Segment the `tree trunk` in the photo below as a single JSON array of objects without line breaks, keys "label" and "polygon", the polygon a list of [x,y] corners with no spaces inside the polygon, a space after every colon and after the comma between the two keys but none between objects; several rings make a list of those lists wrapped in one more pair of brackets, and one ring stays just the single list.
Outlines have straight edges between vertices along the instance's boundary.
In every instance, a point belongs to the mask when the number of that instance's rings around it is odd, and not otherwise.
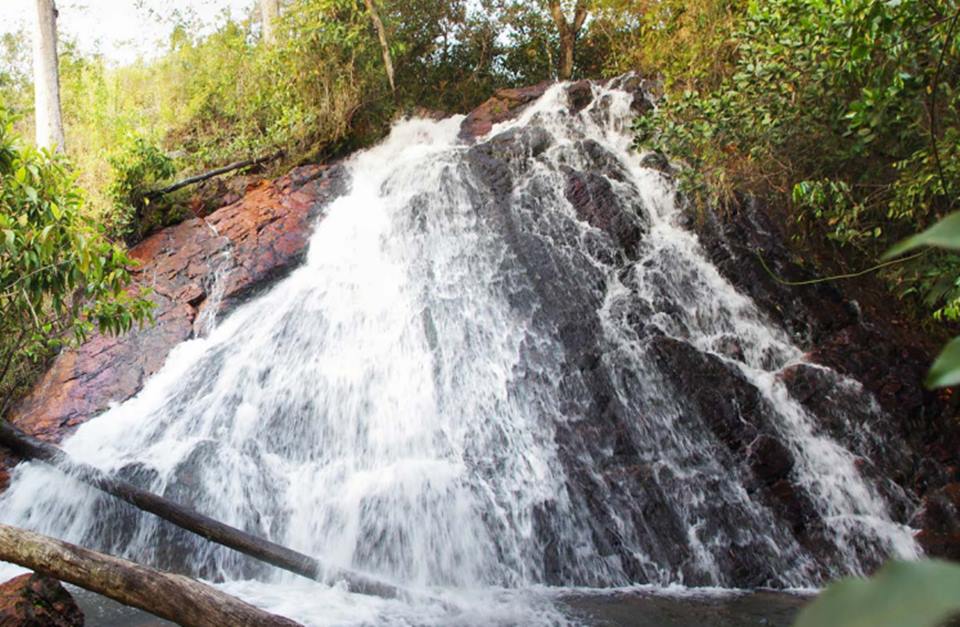
[{"label": "tree trunk", "polygon": [[185,530],[274,566],[317,581],[343,580],[352,592],[389,598],[410,597],[409,593],[397,587],[362,574],[326,566],[314,558],[222,523],[174,502],[141,489],[124,481],[118,480],[91,466],[74,462],[60,449],[24,434],[4,420],[0,418],[0,443],[21,458],[43,461],[79,480],[116,497],[142,510],[153,514]]},{"label": "tree trunk", "polygon": [[53,0],[35,0],[36,15],[34,27],[34,74],[36,141],[38,147],[60,152],[64,151],[65,141],[61,112],[57,44],[57,11]]},{"label": "tree trunk", "polygon": [[570,80],[573,74],[574,56],[575,40],[569,30],[565,30],[561,35],[560,40],[561,51],[558,75],[560,80]]},{"label": "tree trunk", "polygon": [[168,573],[92,551],[58,540],[6,525],[0,525],[0,560],[10,562],[111,598],[123,604],[141,609],[157,616],[190,627],[222,627],[232,625],[256,625],[283,627],[295,627],[300,624],[289,619],[271,614],[188,577]]},{"label": "tree trunk", "polygon": [[385,29],[377,11],[373,0],[364,0],[367,9],[371,20],[377,32],[387,76],[392,93],[396,93],[395,83],[394,70]]},{"label": "tree trunk", "polygon": [[263,39],[267,44],[271,45],[276,42],[276,21],[279,16],[280,11],[279,0],[259,0],[262,27]]},{"label": "tree trunk", "polygon": [[572,79],[574,64],[574,55],[577,38],[587,16],[588,10],[586,0],[578,0],[575,6],[573,20],[569,22],[564,14],[560,0],[548,0],[548,7],[558,32],[560,41],[560,53],[558,72],[558,78],[563,81]]}]

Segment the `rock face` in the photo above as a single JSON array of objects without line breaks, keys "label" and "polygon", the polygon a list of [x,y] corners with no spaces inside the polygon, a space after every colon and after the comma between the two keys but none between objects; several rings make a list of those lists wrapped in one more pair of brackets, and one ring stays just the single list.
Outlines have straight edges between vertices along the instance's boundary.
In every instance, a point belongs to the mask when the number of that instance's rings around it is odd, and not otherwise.
[{"label": "rock face", "polygon": [[131,250],[131,256],[141,263],[134,276],[137,285],[151,289],[156,323],[118,338],[97,334],[77,349],[63,352],[31,393],[13,411],[11,419],[20,428],[45,440],[58,441],[66,431],[106,409],[110,403],[126,400],[139,390],[145,378],[158,370],[174,345],[201,332],[211,318],[226,311],[253,291],[292,268],[304,253],[313,219],[342,186],[342,172],[340,167],[311,166],[297,169],[281,179],[251,187],[243,198],[218,210],[204,219],[191,219],[150,236]]},{"label": "rock face", "polygon": [[0,585],[0,627],[82,627],[84,623],[84,615],[68,592],[54,579],[34,574],[27,574]]}]

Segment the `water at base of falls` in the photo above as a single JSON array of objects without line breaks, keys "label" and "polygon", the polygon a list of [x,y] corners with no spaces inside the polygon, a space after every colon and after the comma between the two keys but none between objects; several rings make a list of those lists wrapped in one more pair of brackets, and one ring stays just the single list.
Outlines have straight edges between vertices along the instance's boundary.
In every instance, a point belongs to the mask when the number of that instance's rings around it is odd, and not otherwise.
[{"label": "water at base of falls", "polygon": [[[318,557],[426,591],[423,601],[376,600],[274,571],[120,505],[39,465],[21,464],[0,504],[0,520],[167,569],[191,573],[273,611],[309,624],[568,623],[545,586],[814,586],[833,576],[862,572],[889,555],[916,556],[912,533],[890,513],[889,493],[858,473],[855,455],[824,433],[777,375],[803,358],[799,349],[709,264],[694,236],[680,226],[671,184],[629,151],[630,93],[594,85],[592,104],[578,111],[558,84],[514,121],[503,123],[473,146],[458,139],[461,119],[404,121],[383,143],[350,159],[351,190],[328,206],[317,226],[303,267],[175,350],[139,395],[83,425],[63,445],[71,455],[233,525]],[[743,452],[724,445],[716,424],[722,418],[757,441],[776,441],[790,461],[789,485],[814,505],[819,520],[794,533],[758,484]],[[832,373],[837,385],[872,402],[856,385]],[[719,388],[708,402],[697,384]]]}]

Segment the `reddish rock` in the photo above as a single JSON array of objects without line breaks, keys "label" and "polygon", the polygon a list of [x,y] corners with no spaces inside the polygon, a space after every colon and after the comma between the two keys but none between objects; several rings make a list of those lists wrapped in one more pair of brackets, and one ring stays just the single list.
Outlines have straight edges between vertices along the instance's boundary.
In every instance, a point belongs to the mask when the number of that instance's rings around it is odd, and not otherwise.
[{"label": "reddish rock", "polygon": [[543,95],[551,85],[551,81],[545,81],[536,85],[523,88],[497,90],[493,96],[478,107],[465,118],[461,126],[460,137],[468,140],[477,138],[487,134],[492,128],[494,124],[505,121],[514,117],[527,105]]},{"label": "reddish rock", "polygon": [[16,578],[0,586],[0,627],[82,627],[84,623],[84,615],[70,595],[59,582],[51,578],[35,574],[28,574]]},{"label": "reddish rock", "polygon": [[[136,285],[151,288],[156,324],[134,330],[120,338],[95,334],[79,348],[63,352],[27,397],[12,412],[11,421],[25,431],[48,441],[59,441],[66,431],[105,410],[110,403],[124,401],[138,392],[145,378],[159,370],[173,346],[195,335],[194,323],[200,310],[214,306],[221,311],[238,303],[248,292],[281,275],[298,262],[305,250],[314,216],[340,190],[342,167],[311,166],[298,168],[283,178],[254,185],[241,200],[217,210],[206,218],[193,218],[152,235],[129,251],[141,264],[135,273]],[[222,299],[208,299],[218,273],[222,281]],[[1,489],[6,475],[0,474]]]}]

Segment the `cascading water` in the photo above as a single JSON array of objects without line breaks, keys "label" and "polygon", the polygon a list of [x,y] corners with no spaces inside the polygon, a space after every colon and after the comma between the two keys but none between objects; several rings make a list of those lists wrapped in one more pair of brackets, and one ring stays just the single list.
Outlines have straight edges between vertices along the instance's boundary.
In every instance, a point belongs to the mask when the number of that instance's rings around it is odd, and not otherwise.
[{"label": "cascading water", "polygon": [[[304,266],[212,327],[206,335],[179,345],[139,395],[87,423],[63,444],[68,453],[226,522],[310,554],[439,595],[464,608],[463,623],[562,621],[552,610],[511,592],[541,585],[610,587],[634,583],[724,586],[809,586],[843,573],[859,572],[886,556],[917,554],[909,529],[893,521],[887,496],[858,472],[853,454],[821,431],[777,375],[803,358],[798,348],[710,265],[693,234],[682,228],[670,183],[629,150],[630,93],[594,85],[590,106],[578,111],[558,84],[514,121],[503,123],[473,146],[457,139],[462,118],[402,121],[386,141],[350,160],[351,190],[327,207],[314,232]],[[309,624],[450,623],[450,605],[367,599],[274,571],[145,516],[36,464],[22,464],[0,503],[1,520],[106,551],[213,580],[256,602]],[[785,524],[750,472],[751,448],[773,438],[791,460],[790,484],[814,504],[820,518],[802,535]],[[731,450],[717,434],[717,415],[735,430],[746,424],[753,439],[744,451]],[[871,402],[856,385],[830,373],[842,385]],[[692,388],[713,385],[714,403]]]}]

